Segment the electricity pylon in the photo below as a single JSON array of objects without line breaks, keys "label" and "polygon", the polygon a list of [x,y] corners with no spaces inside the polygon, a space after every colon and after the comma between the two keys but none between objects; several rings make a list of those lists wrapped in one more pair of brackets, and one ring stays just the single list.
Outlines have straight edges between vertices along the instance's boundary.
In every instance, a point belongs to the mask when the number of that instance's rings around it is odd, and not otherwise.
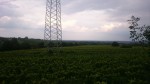
[{"label": "electricity pylon", "polygon": [[44,41],[45,40],[47,44],[46,46],[47,46],[49,50],[53,50],[55,47],[55,49],[59,49],[61,47],[62,41],[62,34],[61,19],[61,4],[60,0],[47,0],[46,4],[46,8],[45,23],[44,37]]}]

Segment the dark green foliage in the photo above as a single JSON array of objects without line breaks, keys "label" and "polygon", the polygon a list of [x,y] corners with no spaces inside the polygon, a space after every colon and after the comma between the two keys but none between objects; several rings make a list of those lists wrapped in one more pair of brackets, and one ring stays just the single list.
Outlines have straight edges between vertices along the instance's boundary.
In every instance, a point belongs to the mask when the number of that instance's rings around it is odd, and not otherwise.
[{"label": "dark green foliage", "polygon": [[48,47],[56,47],[56,46],[55,42],[49,42],[48,45]]},{"label": "dark green foliage", "polygon": [[122,43],[121,48],[132,48],[132,45],[130,44],[123,44]]},{"label": "dark green foliage", "polygon": [[0,51],[2,51],[2,43],[0,41]]},{"label": "dark green foliage", "polygon": [[71,46],[75,46],[88,45],[111,45],[113,43],[110,41],[111,42],[107,41],[62,41],[62,46],[65,47]]},{"label": "dark green foliage", "polygon": [[12,50],[12,44],[10,40],[5,40],[2,44],[1,48],[3,51]]},{"label": "dark green foliage", "polygon": [[26,42],[24,42],[21,44],[21,48],[24,49],[31,49],[31,47],[30,43]]},{"label": "dark green foliage", "polygon": [[86,43],[78,42],[69,42],[65,41],[67,42],[62,42],[62,46],[65,46],[63,47],[68,46],[75,46],[82,45],[86,45]]},{"label": "dark green foliage", "polygon": [[119,45],[119,43],[117,42],[113,42],[112,45],[114,47],[118,47]]},{"label": "dark green foliage", "polygon": [[20,38],[2,38],[1,36],[0,41],[0,51],[5,51],[16,50],[25,49],[29,49],[33,48],[31,49],[40,48],[44,48],[45,46],[44,47],[44,42],[42,40],[38,39],[29,39],[28,37],[22,38],[18,37]]},{"label": "dark green foliage", "polygon": [[38,42],[38,47],[40,48],[44,48],[44,42],[40,42],[39,44]]},{"label": "dark green foliage", "polygon": [[[17,37],[19,38],[4,38],[0,37],[0,51],[5,51],[16,50],[31,49],[43,48],[48,47],[50,48],[51,47],[55,48],[57,46],[55,40],[54,42],[50,42],[47,40],[43,41],[45,40],[37,39],[32,39],[27,37],[23,38]],[[76,46],[87,45],[110,45],[113,43],[110,41],[62,41],[62,43],[60,43],[62,47]],[[10,43],[10,47],[8,46],[2,47],[4,42],[5,45],[5,41],[9,41]],[[7,42],[6,43],[7,45]]]},{"label": "dark green foliage", "polygon": [[0,55],[0,84],[33,84],[66,84],[150,84],[150,79],[149,81],[150,73],[150,56],[149,58],[146,52],[146,51],[140,48],[136,47],[126,49],[124,48],[116,47],[116,48],[109,46],[102,46],[97,45],[93,46],[86,46],[66,47],[62,48],[61,55],[52,54],[48,54],[47,49],[41,49],[25,50],[17,51],[1,52]]},{"label": "dark green foliage", "polygon": [[17,38],[12,38],[11,40],[12,50],[16,50],[20,49],[20,45]]},{"label": "dark green foliage", "polygon": [[16,50],[20,49],[20,44],[19,44],[17,39],[15,38],[10,38],[12,39],[7,39],[3,40],[0,44],[0,51],[5,51],[12,50]]}]

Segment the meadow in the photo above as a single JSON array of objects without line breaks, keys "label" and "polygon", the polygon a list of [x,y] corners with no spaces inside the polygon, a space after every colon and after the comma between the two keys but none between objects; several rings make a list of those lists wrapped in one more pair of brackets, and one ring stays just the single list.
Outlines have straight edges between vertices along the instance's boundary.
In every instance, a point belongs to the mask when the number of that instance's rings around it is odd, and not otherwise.
[{"label": "meadow", "polygon": [[113,47],[109,45],[86,45],[82,46],[64,47],[61,48],[61,52],[60,54],[56,54],[56,53],[51,54],[46,51],[48,50],[44,48],[42,49],[21,50],[2,52],[0,52],[0,84],[150,84],[150,79],[149,81],[150,73],[150,58],[147,53],[147,49],[145,49],[138,47],[129,48]]}]

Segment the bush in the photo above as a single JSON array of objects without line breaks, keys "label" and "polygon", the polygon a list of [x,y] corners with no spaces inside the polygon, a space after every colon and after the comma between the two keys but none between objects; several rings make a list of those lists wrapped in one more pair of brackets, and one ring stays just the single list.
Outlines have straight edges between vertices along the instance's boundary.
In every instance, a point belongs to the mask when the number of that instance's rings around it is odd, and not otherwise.
[{"label": "bush", "polygon": [[132,45],[128,44],[123,44],[122,43],[121,48],[132,48]]},{"label": "bush", "polygon": [[112,45],[114,47],[118,47],[119,45],[119,43],[117,42],[113,42]]},{"label": "bush", "polygon": [[40,48],[44,48],[44,42],[40,42],[39,44],[38,42],[38,47]]},{"label": "bush", "polygon": [[27,42],[23,42],[21,45],[21,48],[24,49],[31,49],[31,45]]},{"label": "bush", "polygon": [[12,45],[11,41],[7,40],[5,40],[2,45],[1,47],[1,51],[7,51],[12,50]]}]

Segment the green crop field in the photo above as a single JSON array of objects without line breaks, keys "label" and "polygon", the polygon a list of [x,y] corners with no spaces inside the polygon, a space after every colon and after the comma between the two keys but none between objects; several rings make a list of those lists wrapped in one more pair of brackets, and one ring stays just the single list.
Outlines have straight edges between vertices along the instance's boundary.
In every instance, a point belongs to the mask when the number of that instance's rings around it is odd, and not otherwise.
[{"label": "green crop field", "polygon": [[128,48],[112,47],[108,45],[90,45],[88,46],[82,46],[66,47],[62,48],[61,54],[49,54],[46,49],[21,50],[15,51],[4,52],[0,52],[0,84],[150,84],[150,58],[147,54],[147,49],[140,48],[138,47]]}]

